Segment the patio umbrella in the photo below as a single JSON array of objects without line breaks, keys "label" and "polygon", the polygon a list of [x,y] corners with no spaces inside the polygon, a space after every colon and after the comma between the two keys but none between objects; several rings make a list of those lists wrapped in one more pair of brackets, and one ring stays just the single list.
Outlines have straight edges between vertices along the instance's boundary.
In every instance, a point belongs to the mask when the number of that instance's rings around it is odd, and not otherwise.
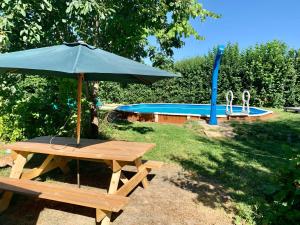
[{"label": "patio umbrella", "polygon": [[69,43],[65,43],[62,45],[19,51],[15,52],[0,54],[0,74],[7,73],[32,74],[35,75],[50,75],[60,77],[76,78],[78,80],[77,93],[77,126],[76,130],[77,140],[77,145],[80,145],[80,132],[81,110],[82,81],[114,81],[128,83],[151,83],[161,79],[172,77],[177,77],[178,75],[161,70],[105,51],[94,47],[80,41],[81,42]]}]

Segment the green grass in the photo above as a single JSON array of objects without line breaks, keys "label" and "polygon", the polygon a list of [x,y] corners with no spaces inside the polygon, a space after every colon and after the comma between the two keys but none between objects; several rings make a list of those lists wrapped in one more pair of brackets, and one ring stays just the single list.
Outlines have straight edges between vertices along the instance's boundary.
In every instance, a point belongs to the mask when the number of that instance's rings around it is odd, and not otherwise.
[{"label": "green grass", "polygon": [[[8,167],[4,168],[0,168],[0,176],[8,176],[10,172],[10,168]],[[6,155],[5,151],[0,149],[0,157],[3,156],[5,156]]]},{"label": "green grass", "polygon": [[[300,114],[286,113],[275,109],[276,114],[275,118],[264,122],[242,123],[232,123],[234,131],[237,135],[233,138],[215,139],[207,138],[204,134],[201,125],[194,123],[190,123],[183,126],[171,125],[165,125],[154,123],[133,123],[125,122],[105,123],[101,124],[101,133],[104,137],[122,140],[156,143],[156,147],[151,151],[146,154],[145,158],[159,160],[180,165],[185,169],[191,171],[194,175],[202,177],[215,184],[219,184],[232,199],[233,209],[236,215],[235,223],[254,224],[259,224],[266,211],[270,210],[265,198],[264,191],[269,185],[277,182],[277,174],[289,163],[289,159],[299,154],[300,148]],[[223,207],[228,211],[228,207],[224,202],[220,193],[211,191],[205,197],[210,199],[210,201],[204,201],[203,191],[197,191],[201,186],[192,186],[187,183],[181,183],[182,188],[186,188],[198,194],[197,200],[211,207]],[[8,169],[1,169],[0,174],[4,175],[8,173]]]},{"label": "green grass", "polygon": [[[184,168],[220,184],[232,198],[236,215],[236,224],[242,219],[247,224],[259,224],[266,211],[269,210],[263,193],[268,186],[277,182],[277,176],[280,170],[289,163],[289,159],[299,154],[300,148],[300,114],[286,113],[275,109],[276,117],[265,122],[241,123],[232,123],[236,137],[223,139],[212,139],[208,138],[204,135],[200,126],[193,123],[184,126],[168,125],[164,125],[153,123],[117,123],[102,125],[102,133],[111,138],[131,141],[150,142],[156,143],[156,148],[152,151],[146,154],[146,158],[179,164]],[[209,204],[214,207],[224,206],[222,199],[215,192],[214,201]],[[197,199],[201,202],[201,196]]]}]

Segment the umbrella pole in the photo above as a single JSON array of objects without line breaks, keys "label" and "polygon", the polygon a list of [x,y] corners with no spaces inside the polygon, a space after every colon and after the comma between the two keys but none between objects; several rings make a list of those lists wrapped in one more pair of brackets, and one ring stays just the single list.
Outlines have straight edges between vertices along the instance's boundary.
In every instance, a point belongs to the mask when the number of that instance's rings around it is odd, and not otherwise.
[{"label": "umbrella pole", "polygon": [[[80,140],[81,122],[81,105],[82,87],[82,83],[84,78],[84,74],[82,73],[81,72],[78,76],[77,97],[77,122],[76,133],[77,139],[76,143],[78,148],[80,144]],[[80,189],[80,166],[78,158],[77,160],[77,184]]]},{"label": "umbrella pole", "polygon": [[77,94],[77,126],[76,130],[77,140],[77,146],[81,145],[80,144],[80,137],[81,121],[81,104],[82,88],[82,84],[84,76],[82,73],[78,75],[78,79]]}]

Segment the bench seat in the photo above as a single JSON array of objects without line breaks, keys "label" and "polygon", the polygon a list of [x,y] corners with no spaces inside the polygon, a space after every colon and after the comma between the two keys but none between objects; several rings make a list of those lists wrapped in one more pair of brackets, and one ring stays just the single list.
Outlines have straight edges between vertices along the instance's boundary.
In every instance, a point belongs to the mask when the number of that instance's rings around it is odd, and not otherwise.
[{"label": "bench seat", "polygon": [[158,161],[148,160],[144,160],[146,161],[143,161],[143,165],[142,166],[149,169],[160,169],[163,165],[165,163]]},{"label": "bench seat", "polygon": [[0,189],[4,190],[32,196],[39,198],[72,204],[82,206],[113,212],[119,212],[128,202],[130,198],[116,195],[107,194],[94,190],[86,190],[73,187],[67,187],[62,185],[50,183],[40,182],[30,180],[9,178],[5,177],[0,177]]},{"label": "bench seat", "polygon": [[[145,168],[149,171],[157,169],[159,169],[165,164],[162,162],[158,161],[146,160],[141,161],[143,162],[142,167],[141,165],[140,170],[141,170]],[[137,169],[135,165],[127,165],[122,168],[123,171],[132,172],[137,172]]]},{"label": "bench seat", "polygon": [[287,111],[285,112],[289,111],[296,112],[296,113],[300,113],[300,107],[284,107],[284,111]]}]

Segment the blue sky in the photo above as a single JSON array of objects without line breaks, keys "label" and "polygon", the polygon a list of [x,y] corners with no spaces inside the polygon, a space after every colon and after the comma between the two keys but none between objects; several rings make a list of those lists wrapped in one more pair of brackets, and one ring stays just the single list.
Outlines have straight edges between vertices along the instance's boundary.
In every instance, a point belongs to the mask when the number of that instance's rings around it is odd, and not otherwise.
[{"label": "blue sky", "polygon": [[191,22],[199,33],[205,37],[205,41],[198,41],[193,38],[187,39],[184,47],[178,50],[175,50],[174,58],[176,61],[181,59],[205,54],[216,45],[221,44],[225,44],[229,42],[234,43],[238,43],[242,49],[257,43],[263,43],[275,39],[284,41],[291,47],[296,48],[300,48],[300,0],[200,0],[199,2],[203,4],[206,9],[213,11],[222,15],[221,19],[208,19],[205,23],[200,23],[199,20]]}]

